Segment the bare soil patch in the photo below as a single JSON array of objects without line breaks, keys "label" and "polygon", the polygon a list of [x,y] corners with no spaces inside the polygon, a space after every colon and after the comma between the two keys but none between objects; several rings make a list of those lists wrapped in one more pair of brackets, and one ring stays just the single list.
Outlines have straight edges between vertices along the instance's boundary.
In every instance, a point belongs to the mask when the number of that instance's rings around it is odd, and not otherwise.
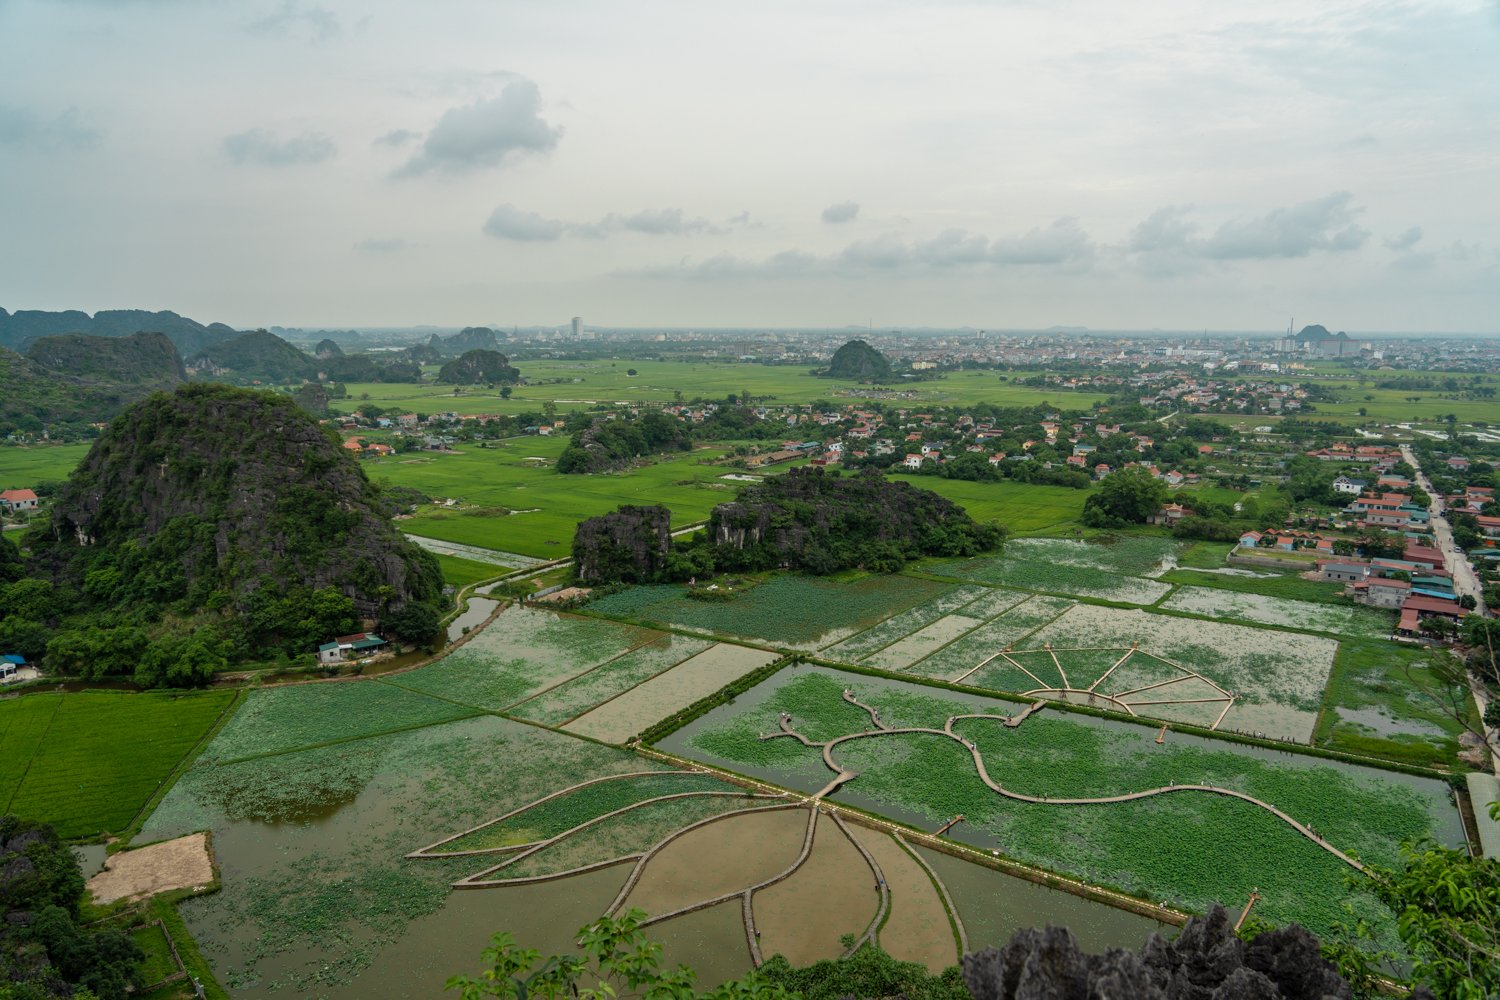
[{"label": "bare soil patch", "polygon": [[803,966],[819,960],[836,958],[846,950],[840,939],[844,934],[862,935],[878,911],[880,896],[872,871],[856,847],[829,816],[819,817],[810,858],[789,878],[755,894],[752,902],[763,956],[782,954],[795,966]]},{"label": "bare soil patch", "polygon": [[897,960],[923,963],[930,972],[938,973],[956,961],[958,956],[955,937],[947,912],[927,872],[889,835],[855,825],[850,829],[880,865],[891,894],[891,913],[879,935],[880,946]]},{"label": "bare soil patch", "polygon": [[212,882],[214,877],[206,833],[197,833],[137,849],[118,853],[107,859],[105,869],[88,881],[87,888],[97,903],[108,904],[120,899],[153,895],[170,890],[203,886]]}]

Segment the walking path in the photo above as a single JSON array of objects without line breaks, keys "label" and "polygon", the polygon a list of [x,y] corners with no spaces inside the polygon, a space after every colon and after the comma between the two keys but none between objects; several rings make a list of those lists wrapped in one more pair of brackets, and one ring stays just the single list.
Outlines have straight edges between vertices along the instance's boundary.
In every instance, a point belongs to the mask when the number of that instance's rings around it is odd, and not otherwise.
[{"label": "walking path", "polygon": [[999,722],[1012,729],[1046,703],[1035,703],[1016,719],[987,714],[962,714],[949,717],[941,730],[928,727],[889,727],[880,721],[878,710],[859,701],[849,689],[843,692],[843,700],[868,712],[876,725],[875,730],[848,734],[823,742],[813,741],[792,728],[792,719],[789,713],[782,713],[779,719],[780,732],[760,736],[761,741],[791,736],[810,748],[820,748],[825,765],[842,779],[829,786],[821,795],[858,775],[840,766],[833,758],[834,749],[845,742],[894,734],[924,734],[941,736],[957,741],[969,751],[980,780],[993,791],[1008,799],[1035,804],[1060,805],[1095,805],[1133,801],[1180,792],[1201,792],[1239,799],[1262,809],[1281,820],[1315,844],[1362,873],[1369,874],[1368,869],[1357,860],[1331,845],[1312,829],[1274,806],[1245,793],[1207,784],[1170,785],[1111,796],[1090,798],[1057,798],[1029,795],[1004,788],[989,775],[977,744],[953,732],[952,725],[962,719],[983,719]]}]

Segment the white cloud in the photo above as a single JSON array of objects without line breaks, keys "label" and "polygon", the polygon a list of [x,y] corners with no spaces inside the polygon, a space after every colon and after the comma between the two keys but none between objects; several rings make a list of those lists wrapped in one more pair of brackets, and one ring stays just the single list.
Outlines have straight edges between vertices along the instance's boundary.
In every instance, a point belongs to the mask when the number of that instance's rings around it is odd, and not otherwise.
[{"label": "white cloud", "polygon": [[484,233],[497,238],[523,242],[544,242],[557,240],[570,230],[568,224],[558,220],[546,218],[537,213],[523,210],[511,204],[506,204],[496,207],[483,226]]},{"label": "white cloud", "polygon": [[84,123],[81,113],[75,108],[70,108],[53,117],[45,117],[23,108],[0,105],[0,147],[8,146],[20,149],[46,151],[79,150],[94,146],[100,140],[100,131]]},{"label": "white cloud", "polygon": [[500,95],[448,110],[428,133],[421,148],[398,172],[398,176],[415,177],[435,171],[456,172],[497,167],[508,159],[521,155],[546,153],[555,148],[564,131],[540,117],[541,98],[538,86],[530,80],[517,78],[508,83]]},{"label": "white cloud", "polygon": [[1220,260],[1286,258],[1304,257],[1317,250],[1338,251],[1358,250],[1368,240],[1370,233],[1353,222],[1360,209],[1352,207],[1353,196],[1346,190],[1256,216],[1244,217],[1224,223],[1202,244],[1202,255]]}]

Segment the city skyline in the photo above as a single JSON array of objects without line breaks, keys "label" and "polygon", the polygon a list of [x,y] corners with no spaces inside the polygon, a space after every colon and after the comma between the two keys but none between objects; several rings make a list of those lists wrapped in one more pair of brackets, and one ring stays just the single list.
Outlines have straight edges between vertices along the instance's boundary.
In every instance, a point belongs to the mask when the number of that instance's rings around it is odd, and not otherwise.
[{"label": "city skyline", "polygon": [[0,170],[1,306],[16,309],[156,308],[240,326],[567,325],[569,316],[600,317],[599,327],[912,327],[1281,330],[1291,314],[1363,337],[1378,332],[1494,333],[1500,296],[1500,136],[1482,127],[1500,81],[1500,11],[1488,2],[1334,3],[1176,4],[1142,11],[1086,0],[1045,8],[1025,3],[765,3],[749,14],[688,3],[526,5],[269,2],[214,6],[183,0],[0,0]]}]

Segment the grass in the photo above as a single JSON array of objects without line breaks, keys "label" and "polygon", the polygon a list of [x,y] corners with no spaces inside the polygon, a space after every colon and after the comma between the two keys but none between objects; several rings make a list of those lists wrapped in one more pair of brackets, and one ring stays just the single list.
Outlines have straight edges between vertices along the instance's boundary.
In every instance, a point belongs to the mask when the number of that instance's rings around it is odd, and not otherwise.
[{"label": "grass", "polygon": [[1433,664],[1452,655],[1446,651],[1405,647],[1383,642],[1347,640],[1340,643],[1315,733],[1315,744],[1333,749],[1425,766],[1456,766],[1459,736],[1465,731],[1455,716],[1461,713],[1477,724],[1473,700],[1460,692],[1457,699],[1433,679]]},{"label": "grass", "polygon": [[136,945],[144,952],[146,957],[141,967],[142,980],[148,986],[157,983],[179,971],[171,953],[169,944],[162,928],[153,924],[131,930],[130,936]]},{"label": "grass", "polygon": [[460,454],[402,455],[364,463],[365,471],[376,481],[417,488],[431,496],[460,499],[467,506],[458,510],[425,508],[399,526],[412,534],[547,559],[568,557],[577,522],[615,509],[620,504],[664,504],[672,509],[674,527],[705,519],[714,505],[733,498],[737,485],[720,477],[736,470],[724,466],[698,463],[724,455],[726,448],[721,446],[684,453],[618,474],[565,476],[555,471],[554,463],[568,443],[564,436],[511,438],[492,443],[493,447],[466,446]]},{"label": "grass", "polygon": [[[734,362],[623,360],[604,359],[581,361],[528,360],[515,362],[528,380],[563,379],[559,384],[516,386],[507,401],[496,392],[465,391],[456,397],[451,386],[384,384],[348,384],[349,397],[331,402],[333,409],[350,413],[363,403],[424,413],[443,412],[509,414],[541,411],[545,402],[554,402],[560,413],[591,408],[597,403],[642,402],[671,403],[678,394],[718,399],[746,392],[773,403],[859,402],[846,394],[852,390],[869,391],[855,383],[814,377],[804,367],[760,365]],[[1061,409],[1084,410],[1105,399],[1104,394],[1024,387],[1004,382],[992,371],[953,372],[942,378],[901,387],[915,394],[914,403],[970,404],[986,402],[1001,406],[1030,406],[1048,402]],[[639,373],[632,378],[625,373],[632,367]]]},{"label": "grass", "polygon": [[1343,585],[1303,579],[1298,573],[1256,568],[1250,571],[1256,576],[1238,576],[1180,568],[1165,573],[1159,578],[1165,582],[1188,586],[1203,587],[1307,602],[1351,606],[1353,601],[1343,595]]},{"label": "grass", "polygon": [[64,838],[79,838],[123,830],[234,700],[233,692],[185,694],[82,692],[66,694],[35,694],[0,703],[0,811],[50,822]]},{"label": "grass", "polygon": [[1004,481],[990,483],[945,479],[934,476],[915,476],[897,475],[891,477],[937,493],[963,506],[973,518],[981,522],[996,521],[1008,527],[1013,534],[1021,536],[1059,534],[1078,527],[1083,505],[1090,491],[1064,487]]},{"label": "grass", "polygon": [[22,447],[0,445],[0,490],[16,488],[32,488],[39,482],[65,480],[90,449],[90,444],[66,444]]},{"label": "grass", "polygon": [[493,578],[504,574],[509,571],[504,567],[442,554],[435,554],[446,583],[459,589],[480,581]]},{"label": "grass", "polygon": [[[847,743],[835,752],[838,762],[859,775],[839,796],[936,823],[962,813],[967,821],[953,835],[981,847],[997,846],[1013,857],[1151,898],[1173,900],[1200,910],[1215,902],[1240,901],[1259,885],[1266,917],[1278,922],[1299,921],[1320,932],[1344,917],[1346,867],[1258,807],[1195,792],[1102,806],[1059,806],[1008,801],[981,785],[963,748],[938,736],[892,735]],[[1093,797],[1176,783],[1207,783],[1246,791],[1312,823],[1335,844],[1382,863],[1393,863],[1402,838],[1448,831],[1446,787],[1346,765],[1335,765],[1179,735],[1157,747],[1148,728],[1043,712],[1013,731],[983,720],[956,722],[956,731],[977,743],[992,777],[1004,787],[1032,795]],[[869,718],[840,699],[840,690],[849,686],[891,726],[939,726],[952,714],[987,711],[991,702],[819,669],[780,674],[768,696],[747,695],[738,706],[721,708],[683,735],[697,757],[733,767],[779,771],[797,787],[811,787],[828,777],[818,751],[789,740],[760,741],[758,734],[774,730],[779,712],[791,712],[800,731],[816,741],[866,729]],[[1355,903],[1389,935],[1392,918],[1355,897]]]}]

